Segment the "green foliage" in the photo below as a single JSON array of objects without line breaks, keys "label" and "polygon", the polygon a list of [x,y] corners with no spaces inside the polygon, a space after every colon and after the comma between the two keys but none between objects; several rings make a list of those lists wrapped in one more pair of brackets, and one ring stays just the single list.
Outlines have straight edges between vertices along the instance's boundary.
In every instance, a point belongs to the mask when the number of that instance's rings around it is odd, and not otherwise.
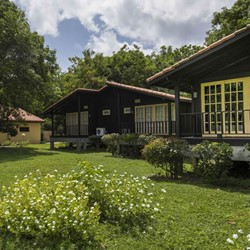
[{"label": "green foliage", "polygon": [[246,25],[250,24],[250,0],[237,0],[234,4],[231,9],[225,8],[227,7],[222,8],[221,12],[215,12],[213,16],[212,23],[212,28],[207,33],[206,41],[206,45],[209,45],[214,42],[246,26]]},{"label": "green foliage", "polygon": [[128,134],[122,134],[122,135],[115,133],[112,134],[107,134],[102,137],[102,141],[105,145],[107,147],[107,151],[112,153],[112,156],[119,155],[130,156],[135,157],[139,155],[141,150],[144,145],[148,143],[156,137],[152,135],[148,135]]},{"label": "green foliage", "polygon": [[141,48],[135,45],[130,49],[126,44],[118,51],[113,53],[112,56],[105,56],[100,53],[95,53],[94,51],[86,50],[83,53],[83,58],[75,57],[71,58],[72,65],[69,69],[68,72],[62,75],[61,80],[64,87],[64,95],[76,89],[81,87],[97,89],[104,85],[107,79],[108,80],[119,82],[126,84],[138,86],[146,86],[146,79],[155,73],[171,65],[184,58],[188,57],[202,48],[200,46],[186,45],[173,50],[171,46],[162,46],[159,53],[154,52],[150,55],[145,55],[141,49]]},{"label": "green foliage", "polygon": [[44,176],[39,170],[34,174],[30,173],[21,180],[17,179],[11,187],[7,188],[3,187],[3,197],[0,203],[0,229],[2,233],[10,233],[20,237],[26,237],[38,240],[68,240],[81,246],[91,245],[96,244],[99,240],[98,233],[101,227],[100,223],[108,223],[120,226],[123,229],[130,230],[134,227],[138,227],[141,229],[146,229],[148,225],[154,221],[154,215],[159,212],[159,204],[154,204],[153,199],[153,193],[148,191],[154,185],[146,177],[140,178],[131,176],[126,173],[122,174],[109,174],[105,172],[101,166],[95,167],[86,162],[79,162],[80,172],[73,171],[63,175],[58,174],[57,170],[52,174],[48,174]]},{"label": "green foliage", "polygon": [[165,171],[166,175],[169,175],[173,178],[178,178],[178,176],[182,174],[183,166],[184,153],[188,150],[187,142],[184,140],[179,139],[175,138],[164,139],[162,138],[157,138],[146,145],[142,151],[142,154],[148,162],[154,165],[154,166],[162,168]]},{"label": "green foliage", "polygon": [[225,143],[216,143],[207,141],[203,141],[203,142],[195,146],[192,150],[198,157],[198,161],[195,170],[199,175],[210,178],[214,179],[224,177],[228,175],[228,171],[232,166],[232,160],[233,152],[232,148],[229,144]]},{"label": "green foliage", "polygon": [[105,172],[102,166],[95,167],[85,162],[80,162],[81,171],[79,178],[82,183],[89,187],[90,197],[89,203],[93,204],[98,203],[101,211],[101,221],[108,222],[118,225],[125,229],[131,229],[134,225],[144,229],[153,221],[154,216],[159,210],[159,204],[155,204],[153,201],[153,193],[148,191],[151,186],[152,189],[152,182],[145,177],[140,178],[130,175],[127,173],[119,174],[115,172],[111,174]]},{"label": "green foliage", "polygon": [[89,199],[88,188],[82,183],[73,178],[72,174],[68,174],[61,176],[56,173],[47,175],[43,177],[39,171],[35,174],[31,173],[22,180],[17,180],[12,187],[3,190],[4,195],[0,204],[0,227],[3,232],[7,231],[18,236],[32,237],[38,240],[47,240],[55,238],[69,239],[72,241],[80,241],[84,245],[95,241],[100,212],[97,204],[88,205]]},{"label": "green foliage", "polygon": [[118,154],[118,148],[120,139],[120,135],[116,133],[111,133],[113,134],[107,134],[103,135],[101,139],[102,141],[105,145],[107,149],[107,151],[112,153],[112,156],[114,156]]},{"label": "green foliage", "polygon": [[10,146],[11,145],[11,141],[9,140],[5,141],[0,144],[3,146]]},{"label": "green foliage", "polygon": [[[0,2],[0,46],[0,98],[1,102],[0,119],[6,118],[2,109],[4,107],[12,107],[13,111],[17,108],[23,107],[22,108],[34,114],[40,115],[45,105],[54,101],[56,97],[55,96],[56,80],[59,69],[58,65],[56,63],[55,51],[52,51],[44,45],[44,38],[35,32],[31,32],[27,21],[23,12],[11,1],[4,0]],[[2,127],[0,123],[0,130],[3,131]]]}]

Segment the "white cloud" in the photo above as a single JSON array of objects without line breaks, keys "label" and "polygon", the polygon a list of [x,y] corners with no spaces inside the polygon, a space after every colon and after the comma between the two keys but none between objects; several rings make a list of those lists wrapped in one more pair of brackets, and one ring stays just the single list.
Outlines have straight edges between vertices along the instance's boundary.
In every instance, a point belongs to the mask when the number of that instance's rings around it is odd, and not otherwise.
[{"label": "white cloud", "polygon": [[[58,35],[58,24],[64,20],[74,18],[78,19],[89,31],[94,33],[89,42],[90,47],[102,49],[108,53],[112,52],[121,45],[114,31],[121,36],[129,38],[130,40],[139,42],[142,44],[151,44],[152,46],[169,45],[179,46],[183,44],[193,43],[198,44],[204,40],[205,33],[210,27],[210,22],[213,12],[218,11],[224,6],[231,7],[235,0],[153,0],[91,0],[13,0],[24,10],[33,30],[35,30],[42,34]],[[98,15],[103,25],[98,24],[95,19]]]},{"label": "white cloud", "polygon": [[148,49],[144,48],[144,45],[140,43],[135,41],[130,43],[130,44],[126,42],[126,43],[119,42],[116,33],[112,30],[107,30],[103,32],[98,36],[96,35],[92,35],[91,38],[88,43],[85,47],[84,49],[89,49],[93,50],[97,52],[101,52],[105,55],[111,55],[115,52],[119,50],[125,44],[131,49],[135,48],[132,46],[135,44],[140,47],[144,54],[150,54],[154,51],[152,49]]},{"label": "white cloud", "polygon": [[88,43],[85,47],[85,49],[89,49],[93,50],[97,52],[101,52],[106,55],[112,55],[112,53],[120,49],[124,44],[119,42],[116,35],[114,31],[110,30],[111,31],[106,31],[102,32],[100,36],[94,35],[92,35]]}]

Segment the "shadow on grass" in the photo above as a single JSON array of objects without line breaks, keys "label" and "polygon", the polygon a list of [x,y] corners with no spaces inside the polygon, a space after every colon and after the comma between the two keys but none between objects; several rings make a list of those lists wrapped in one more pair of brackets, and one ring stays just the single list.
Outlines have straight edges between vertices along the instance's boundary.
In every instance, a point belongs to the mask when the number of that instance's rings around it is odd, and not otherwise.
[{"label": "shadow on grass", "polygon": [[[152,181],[159,182],[163,182],[174,183],[182,185],[193,185],[202,188],[219,189],[228,192],[238,192],[246,194],[250,194],[250,179],[242,180],[244,179],[236,178],[231,178],[231,177],[219,180],[220,179],[211,181],[201,178],[192,173],[184,173],[183,177],[178,179],[173,179],[169,177],[160,175],[154,175],[149,177]],[[240,183],[245,181],[247,183],[246,185],[240,184]]]},{"label": "shadow on grass", "polygon": [[41,155],[48,156],[56,154],[57,154],[56,152],[48,150],[49,149],[39,149],[28,147],[23,147],[19,148],[15,147],[2,147],[4,148],[0,148],[0,163],[1,163],[9,161],[16,161],[25,159],[37,156],[43,156]]}]

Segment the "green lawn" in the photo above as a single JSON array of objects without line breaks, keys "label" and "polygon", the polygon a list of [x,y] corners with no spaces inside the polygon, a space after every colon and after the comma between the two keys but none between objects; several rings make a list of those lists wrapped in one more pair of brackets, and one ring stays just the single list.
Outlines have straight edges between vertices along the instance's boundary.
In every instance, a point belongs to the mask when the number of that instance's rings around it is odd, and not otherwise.
[{"label": "green lawn", "polygon": [[[152,233],[141,234],[123,233],[117,231],[115,227],[111,227],[103,233],[105,237],[104,245],[106,249],[244,249],[250,245],[250,240],[248,245],[241,243],[237,246],[232,247],[225,241],[240,229],[245,233],[237,241],[241,241],[246,238],[246,234],[250,234],[250,194],[247,190],[233,189],[222,189],[215,186],[204,184],[199,180],[195,179],[188,179],[184,178],[183,180],[173,181],[158,179],[154,179],[156,189],[158,194],[163,187],[167,192],[159,196],[158,200],[162,207],[162,211],[156,223],[153,227]],[[9,186],[14,180],[15,174],[20,178],[26,174],[35,171],[38,169],[45,173],[51,172],[55,169],[62,173],[78,168],[77,164],[79,160],[87,161],[93,164],[102,165],[108,170],[121,172],[125,171],[134,175],[141,176],[152,176],[156,174],[158,170],[142,160],[111,157],[111,154],[103,152],[84,152],[78,153],[73,150],[48,150],[49,144],[35,145],[23,148],[0,148],[0,181],[1,185]],[[14,245],[9,245],[9,249],[17,249]]]}]

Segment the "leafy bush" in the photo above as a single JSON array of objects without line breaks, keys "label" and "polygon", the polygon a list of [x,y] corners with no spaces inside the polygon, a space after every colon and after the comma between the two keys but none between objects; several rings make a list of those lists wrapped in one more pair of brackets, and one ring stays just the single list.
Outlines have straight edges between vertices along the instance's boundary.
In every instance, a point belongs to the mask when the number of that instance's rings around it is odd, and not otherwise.
[{"label": "leafy bush", "polygon": [[118,148],[120,139],[120,135],[116,133],[111,133],[113,134],[109,134],[103,135],[101,139],[103,143],[104,143],[107,148],[107,151],[112,153],[112,156],[114,156],[118,154]]},{"label": "leafy bush", "polygon": [[199,175],[210,178],[219,178],[227,176],[229,170],[232,166],[232,160],[233,152],[232,148],[229,144],[225,143],[218,143],[206,141],[203,141],[202,143],[195,146],[192,151],[197,154],[198,158],[197,166],[196,166],[195,170]]},{"label": "leafy bush", "polygon": [[155,136],[149,135],[126,134],[119,135],[119,134],[114,133],[112,134],[107,134],[102,137],[102,141],[105,145],[107,147],[107,151],[112,153],[113,156],[116,155],[134,156],[138,156],[143,146],[148,143],[154,139],[155,139]]},{"label": "leafy bush", "polygon": [[80,241],[84,244],[91,243],[95,241],[96,234],[100,213],[98,204],[93,204],[89,207],[89,195],[87,187],[73,178],[71,174],[61,176],[57,174],[49,174],[43,177],[39,171],[34,175],[31,173],[22,180],[17,180],[12,187],[3,189],[4,195],[0,207],[0,227],[3,231],[7,231],[16,235],[30,237],[34,237],[38,239],[51,238],[58,238],[69,239],[73,241]]},{"label": "leafy bush", "polygon": [[178,178],[179,175],[182,174],[183,168],[183,163],[184,153],[188,150],[188,146],[186,141],[181,139],[173,138],[166,139],[162,138],[157,138],[146,145],[142,151],[142,153],[146,160],[150,163],[156,166],[161,168],[165,171],[166,175],[169,175],[173,178]]},{"label": "leafy bush", "polygon": [[113,174],[105,173],[102,166],[94,167],[87,163],[83,162],[79,164],[82,170],[79,176],[81,181],[87,186],[89,187],[90,193],[90,203],[98,203],[100,207],[102,221],[107,221],[111,223],[117,224],[124,228],[130,228],[134,226],[146,227],[152,220],[155,213],[159,211],[159,204],[154,204],[153,199],[153,193],[149,191],[150,187],[154,184],[145,177],[140,178],[129,175],[127,173],[119,174],[115,173]]},{"label": "leafy bush", "polygon": [[11,141],[9,140],[7,140],[3,142],[0,144],[3,146],[10,146],[11,145]]},{"label": "leafy bush", "polygon": [[16,180],[12,187],[7,188],[3,188],[3,197],[0,203],[0,229],[2,233],[11,233],[18,236],[23,236],[41,241],[53,239],[62,239],[79,244],[82,246],[94,245],[99,242],[100,223],[109,223],[117,225],[126,230],[139,226],[139,228],[144,229],[154,220],[154,216],[159,210],[159,204],[154,204],[153,200],[152,186],[152,182],[146,178],[140,178],[128,175],[127,173],[121,174],[116,173],[112,174],[106,173],[101,166],[95,167],[85,162],[79,163],[81,171],[77,172],[73,171],[70,173],[62,175],[56,173],[42,176],[39,170],[36,174],[30,174],[21,180]]}]

